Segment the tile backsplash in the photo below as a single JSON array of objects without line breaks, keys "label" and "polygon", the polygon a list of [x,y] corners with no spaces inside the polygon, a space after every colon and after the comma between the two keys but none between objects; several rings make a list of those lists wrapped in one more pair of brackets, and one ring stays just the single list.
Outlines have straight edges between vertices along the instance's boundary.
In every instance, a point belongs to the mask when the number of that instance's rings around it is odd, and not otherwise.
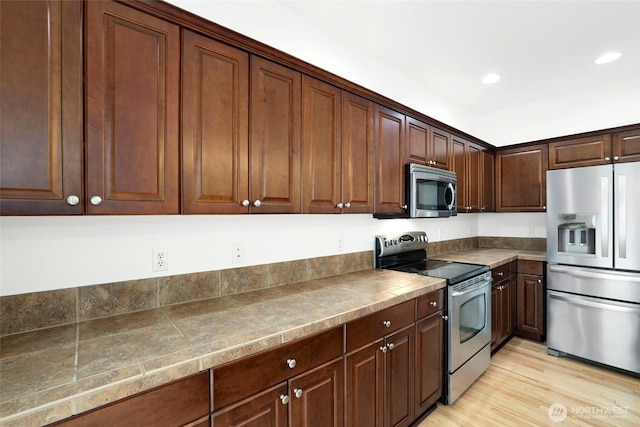
[{"label": "tile backsplash", "polygon": [[[363,251],[354,253],[203,272],[127,281],[0,297],[0,337],[13,334],[147,310],[194,301],[207,300],[257,290],[372,268],[373,264],[373,251]],[[430,256],[476,248],[499,248],[542,251],[546,250],[546,238],[471,237],[430,243],[427,250]]]}]

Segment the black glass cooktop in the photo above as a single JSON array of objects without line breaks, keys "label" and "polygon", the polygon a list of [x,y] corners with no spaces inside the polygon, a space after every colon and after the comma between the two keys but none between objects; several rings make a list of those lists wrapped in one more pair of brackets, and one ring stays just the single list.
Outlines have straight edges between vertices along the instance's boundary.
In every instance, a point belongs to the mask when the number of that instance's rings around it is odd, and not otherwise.
[{"label": "black glass cooktop", "polygon": [[455,284],[480,274],[489,270],[489,266],[454,262],[439,260],[425,259],[423,260],[406,264],[391,266],[386,268],[398,271],[420,274],[426,276],[447,279],[449,285]]}]

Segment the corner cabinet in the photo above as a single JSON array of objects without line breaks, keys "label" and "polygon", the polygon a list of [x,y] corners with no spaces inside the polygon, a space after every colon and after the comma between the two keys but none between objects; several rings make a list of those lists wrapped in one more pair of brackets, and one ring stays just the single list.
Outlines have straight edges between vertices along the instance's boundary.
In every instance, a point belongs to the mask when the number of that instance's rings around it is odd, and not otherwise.
[{"label": "corner cabinet", "polygon": [[118,3],[86,1],[86,193],[87,197],[86,212],[90,214],[179,214],[179,96],[180,32],[178,26]]},{"label": "corner cabinet", "polygon": [[407,211],[404,202],[404,173],[405,156],[404,152],[405,140],[405,115],[377,104],[375,110],[375,162],[376,166],[375,181],[375,206],[374,213],[379,214],[403,214]]},{"label": "corner cabinet", "polygon": [[13,215],[32,214],[46,215],[57,214],[82,214],[84,210],[84,188],[83,181],[82,28],[83,4],[79,2],[41,1],[0,1],[0,45],[2,49],[0,60],[0,115],[2,122],[0,129],[0,213]]},{"label": "corner cabinet", "polygon": [[542,144],[511,149],[501,150],[496,153],[496,212],[542,212],[546,210],[546,173],[548,166],[548,149],[546,144]]}]

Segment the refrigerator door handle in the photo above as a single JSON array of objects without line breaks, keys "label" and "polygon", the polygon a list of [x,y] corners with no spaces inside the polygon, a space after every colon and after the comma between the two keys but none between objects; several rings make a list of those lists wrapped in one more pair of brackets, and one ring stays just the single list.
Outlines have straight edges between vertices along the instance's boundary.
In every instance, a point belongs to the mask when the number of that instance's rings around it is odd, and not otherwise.
[{"label": "refrigerator door handle", "polygon": [[609,232],[609,220],[608,216],[609,202],[609,192],[608,177],[604,176],[605,177],[601,177],[601,220],[598,226],[601,230],[601,240],[602,258],[608,258]]},{"label": "refrigerator door handle", "polygon": [[635,304],[631,304],[611,301],[609,300],[605,303],[597,301],[593,298],[589,298],[572,295],[570,296],[566,296],[553,292],[549,292],[549,298],[563,301],[578,306],[590,307],[632,313],[636,313],[640,314],[640,309],[637,308]]},{"label": "refrigerator door handle", "polygon": [[619,249],[618,253],[620,258],[627,258],[627,246],[626,242],[627,232],[627,214],[626,216],[627,207],[626,175],[620,175],[618,185],[619,204],[618,207],[618,220],[619,218],[618,227],[619,232],[618,239]]},{"label": "refrigerator door handle", "polygon": [[548,264],[548,269],[550,272],[567,274],[571,276],[578,277],[596,279],[619,280],[629,282],[640,283],[640,275],[626,273],[628,274],[617,274],[613,272],[602,272],[595,270],[590,270],[573,267],[566,268],[561,266]]}]

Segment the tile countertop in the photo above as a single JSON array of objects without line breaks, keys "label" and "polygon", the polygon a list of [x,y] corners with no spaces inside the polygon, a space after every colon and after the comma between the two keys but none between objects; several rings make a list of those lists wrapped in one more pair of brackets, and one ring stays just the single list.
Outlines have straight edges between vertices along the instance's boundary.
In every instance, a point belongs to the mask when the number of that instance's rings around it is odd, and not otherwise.
[{"label": "tile countertop", "polygon": [[469,263],[476,264],[489,265],[491,269],[518,259],[534,261],[546,261],[546,251],[539,251],[512,249],[500,249],[478,248],[433,256],[432,258],[450,261]]},{"label": "tile countertop", "polygon": [[250,292],[194,302],[6,336],[0,341],[0,426],[45,425],[225,363],[329,328],[444,287],[444,280],[406,273],[371,269]]}]

